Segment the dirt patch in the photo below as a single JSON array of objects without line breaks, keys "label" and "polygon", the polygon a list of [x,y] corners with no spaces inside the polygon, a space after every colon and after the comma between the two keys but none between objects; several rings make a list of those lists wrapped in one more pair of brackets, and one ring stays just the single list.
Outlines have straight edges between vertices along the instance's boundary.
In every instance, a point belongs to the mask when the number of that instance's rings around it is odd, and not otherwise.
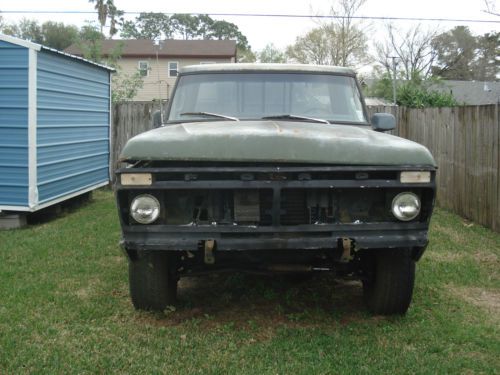
[{"label": "dirt patch", "polygon": [[486,251],[482,250],[477,250],[473,256],[478,259],[479,262],[484,263],[488,263],[492,264],[499,263],[499,260],[497,255],[491,252]]},{"label": "dirt patch", "polygon": [[239,274],[212,274],[203,276],[181,278],[178,292],[179,302],[175,309],[168,309],[162,314],[140,314],[136,317],[142,322],[156,326],[179,326],[185,324],[198,324],[201,329],[214,329],[228,327],[245,330],[251,333],[253,338],[258,341],[269,340],[281,326],[310,328],[323,327],[327,322],[332,326],[340,326],[368,319],[363,315],[364,311],[361,282],[339,281],[328,275],[318,275],[307,281],[299,282],[278,276],[274,277]]},{"label": "dirt patch", "polygon": [[101,282],[97,279],[89,279],[84,287],[75,290],[75,295],[79,298],[83,300],[86,300],[96,295],[97,295],[97,291]]},{"label": "dirt patch", "polygon": [[496,290],[491,290],[475,287],[461,287],[449,286],[449,290],[454,296],[462,299],[471,304],[489,312],[489,317],[496,323],[500,323],[500,291]]},{"label": "dirt patch", "polygon": [[438,225],[440,224],[434,224],[433,227],[433,231],[435,231],[439,233],[448,237],[451,241],[456,243],[459,244],[467,244],[468,242],[468,238],[464,234],[464,233],[457,230],[452,227],[448,226]]},{"label": "dirt patch", "polygon": [[468,255],[467,254],[463,252],[458,251],[454,252],[444,252],[428,251],[425,255],[426,257],[436,261],[443,262],[452,262],[460,260],[461,260]]}]

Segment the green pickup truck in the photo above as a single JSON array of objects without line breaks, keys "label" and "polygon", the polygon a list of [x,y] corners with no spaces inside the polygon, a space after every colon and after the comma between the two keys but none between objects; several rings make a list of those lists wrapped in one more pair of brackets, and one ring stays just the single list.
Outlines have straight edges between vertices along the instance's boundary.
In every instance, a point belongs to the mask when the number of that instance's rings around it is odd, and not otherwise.
[{"label": "green pickup truck", "polygon": [[395,128],[395,119],[391,114],[377,113],[369,119],[354,71],[346,68],[324,66],[267,64],[214,64],[186,67],[180,71],[163,124],[159,127],[130,139],[122,151],[120,161],[128,165],[116,171],[116,196],[122,230],[122,245],[128,257],[130,290],[133,304],[137,309],[160,310],[175,303],[179,277],[224,270],[305,274],[330,271],[339,277],[361,280],[367,309],[376,314],[404,314],[410,305],[414,284],[415,266],[428,244],[428,227],[434,204],[436,163],[427,149],[422,145],[385,133]]}]

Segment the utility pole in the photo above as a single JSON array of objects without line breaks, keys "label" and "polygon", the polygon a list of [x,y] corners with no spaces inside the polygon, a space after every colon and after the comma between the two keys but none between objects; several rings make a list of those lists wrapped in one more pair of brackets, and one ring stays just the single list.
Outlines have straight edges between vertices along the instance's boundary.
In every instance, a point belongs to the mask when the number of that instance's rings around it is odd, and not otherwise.
[{"label": "utility pole", "polygon": [[155,40],[156,52],[156,61],[157,69],[158,87],[159,93],[158,91],[159,97],[159,104],[161,125],[165,124],[164,123],[163,112],[163,106],[161,94],[161,83],[160,72],[159,55],[159,51],[162,47],[162,45],[161,40]]},{"label": "utility pole", "polygon": [[397,105],[396,91],[396,61],[397,57],[395,56],[391,56],[392,61],[393,81],[393,104],[396,105]]}]

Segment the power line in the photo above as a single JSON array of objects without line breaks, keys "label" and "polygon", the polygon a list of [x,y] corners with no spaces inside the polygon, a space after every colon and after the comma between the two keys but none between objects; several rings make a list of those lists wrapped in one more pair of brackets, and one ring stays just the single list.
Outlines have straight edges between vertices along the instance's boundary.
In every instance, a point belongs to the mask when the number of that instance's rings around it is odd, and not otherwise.
[{"label": "power line", "polygon": [[[147,13],[171,15],[175,14],[188,15],[197,15],[206,14],[211,16],[230,17],[255,17],[278,18],[307,18],[330,19],[341,19],[346,18],[345,16],[327,15],[317,15],[291,14],[270,14],[248,13],[179,13],[157,12],[148,12],[124,11],[124,14],[131,15],[138,15]],[[483,23],[500,23],[500,20],[472,19],[435,18],[405,17],[375,16],[350,16],[351,19],[389,21],[418,21],[441,22]],[[95,11],[77,11],[69,10],[65,11],[45,10],[9,10],[5,11],[0,11],[0,13],[7,14],[83,14],[94,15],[98,13]]]}]

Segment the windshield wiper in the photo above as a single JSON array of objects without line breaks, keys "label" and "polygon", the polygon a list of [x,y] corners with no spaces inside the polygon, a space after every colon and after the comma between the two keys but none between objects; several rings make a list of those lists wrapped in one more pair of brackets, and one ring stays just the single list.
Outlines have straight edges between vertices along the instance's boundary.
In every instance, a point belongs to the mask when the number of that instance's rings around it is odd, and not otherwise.
[{"label": "windshield wiper", "polygon": [[274,115],[262,117],[261,119],[291,119],[304,120],[312,122],[316,122],[321,123],[330,124],[329,120],[308,117],[290,114],[281,114],[279,115]]},{"label": "windshield wiper", "polygon": [[186,115],[199,116],[205,116],[212,117],[221,118],[234,121],[239,121],[239,119],[235,117],[225,115],[221,114],[206,112],[186,112],[179,114],[182,116]]}]

